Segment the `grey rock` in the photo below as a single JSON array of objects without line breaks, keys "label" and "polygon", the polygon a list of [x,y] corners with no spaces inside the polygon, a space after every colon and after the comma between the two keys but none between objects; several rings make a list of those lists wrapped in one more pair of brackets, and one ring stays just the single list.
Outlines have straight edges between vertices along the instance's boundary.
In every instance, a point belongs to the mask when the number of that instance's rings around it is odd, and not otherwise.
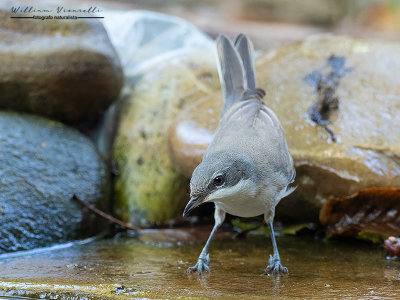
[{"label": "grey rock", "polygon": [[95,20],[59,20],[41,21],[30,19],[11,19],[8,11],[0,10],[0,109],[32,113],[72,124],[83,121],[105,110],[118,97],[123,81],[123,74],[119,59],[112,45],[102,24]]},{"label": "grey rock", "polygon": [[70,199],[74,194],[82,200],[107,211],[109,191],[109,176],[106,170],[105,165],[90,141],[80,133],[57,122],[33,116],[14,113],[0,112],[0,253],[36,248],[68,241],[74,239],[87,237],[97,233],[104,228],[104,223],[80,204]]}]

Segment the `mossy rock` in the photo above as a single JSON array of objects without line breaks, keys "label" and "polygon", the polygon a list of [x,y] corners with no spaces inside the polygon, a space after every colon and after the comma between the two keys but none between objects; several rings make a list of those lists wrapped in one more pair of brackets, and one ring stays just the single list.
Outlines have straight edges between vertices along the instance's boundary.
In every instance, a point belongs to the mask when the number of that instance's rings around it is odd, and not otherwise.
[{"label": "mossy rock", "polygon": [[82,200],[92,205],[96,205],[102,209],[108,209],[109,183],[109,178],[105,165],[90,141],[76,130],[71,129],[60,123],[33,116],[14,113],[0,112],[0,253],[37,248],[93,235],[104,229],[105,223],[97,219],[95,215],[78,203],[70,199],[74,194]]},{"label": "mossy rock", "polygon": [[120,104],[120,123],[116,138],[114,155],[119,171],[116,181],[115,188],[116,193],[115,210],[116,214],[125,221],[142,226],[149,226],[153,224],[167,224],[181,217],[184,205],[188,200],[188,191],[189,181],[174,168],[169,157],[168,138],[168,129],[170,124],[179,112],[183,110],[196,99],[199,93],[207,94],[200,89],[207,86],[209,82],[217,82],[217,77],[208,71],[213,64],[213,60],[200,54],[196,56],[186,55],[165,61],[144,74],[136,84],[129,99]]}]

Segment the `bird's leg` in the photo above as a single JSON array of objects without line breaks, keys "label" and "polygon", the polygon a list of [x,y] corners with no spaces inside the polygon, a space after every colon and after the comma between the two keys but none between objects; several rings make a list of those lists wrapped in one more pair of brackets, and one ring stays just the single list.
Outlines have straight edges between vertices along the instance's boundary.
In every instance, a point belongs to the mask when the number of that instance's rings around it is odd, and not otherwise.
[{"label": "bird's leg", "polygon": [[275,236],[272,222],[269,223],[272,243],[273,245],[273,253],[272,257],[270,254],[269,263],[267,267],[264,272],[265,275],[276,274],[281,274],[288,273],[288,269],[286,267],[282,266],[275,238]]},{"label": "bird's leg", "polygon": [[213,236],[218,229],[222,224],[224,222],[225,216],[225,211],[217,207],[217,204],[215,207],[214,217],[215,219],[215,224],[207,241],[199,256],[197,263],[193,266],[188,268],[188,272],[197,272],[201,274],[205,271],[209,271],[209,258],[208,249]]}]

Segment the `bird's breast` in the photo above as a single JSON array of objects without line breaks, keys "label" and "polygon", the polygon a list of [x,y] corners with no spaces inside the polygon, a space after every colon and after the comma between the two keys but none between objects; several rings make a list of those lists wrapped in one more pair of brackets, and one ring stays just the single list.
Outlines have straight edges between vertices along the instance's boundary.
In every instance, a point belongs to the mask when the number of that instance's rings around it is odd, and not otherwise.
[{"label": "bird's breast", "polygon": [[241,180],[239,183],[232,187],[222,189],[211,194],[207,201],[215,202],[218,206],[228,213],[236,216],[243,217],[251,217],[260,215],[265,213],[267,208],[264,201],[260,197],[257,186],[250,180]]},{"label": "bird's breast", "polygon": [[227,201],[223,202],[216,202],[217,205],[226,212],[232,215],[242,217],[252,217],[260,215],[266,213],[267,208],[260,202],[256,203],[258,202],[251,201],[251,199],[247,199],[246,201],[238,201],[234,203],[231,203]]}]

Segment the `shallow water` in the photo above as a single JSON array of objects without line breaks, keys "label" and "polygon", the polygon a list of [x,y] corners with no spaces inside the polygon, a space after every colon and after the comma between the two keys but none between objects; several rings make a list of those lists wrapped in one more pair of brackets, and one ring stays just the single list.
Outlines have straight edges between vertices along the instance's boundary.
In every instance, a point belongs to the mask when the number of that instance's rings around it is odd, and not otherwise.
[{"label": "shallow water", "polygon": [[262,274],[272,249],[269,239],[261,235],[251,235],[245,240],[233,240],[230,233],[220,234],[218,240],[213,241],[210,252],[211,272],[203,276],[187,274],[186,269],[195,263],[203,245],[201,241],[191,242],[193,232],[196,232],[195,240],[205,240],[209,228],[187,231],[183,230],[149,231],[143,235],[144,242],[125,238],[94,241],[86,244],[78,244],[49,251],[32,252],[21,256],[0,256],[0,296],[20,296],[70,299],[127,298],[141,297],[152,298],[175,298],[180,296],[184,298],[228,298],[267,299],[271,298],[288,299],[296,298],[311,299],[392,299],[400,296],[400,262],[396,260],[387,260],[382,248],[365,243],[348,241],[328,241],[316,240],[307,236],[303,237],[283,236],[277,238],[283,264],[288,267],[290,274],[286,276],[266,276]]}]

